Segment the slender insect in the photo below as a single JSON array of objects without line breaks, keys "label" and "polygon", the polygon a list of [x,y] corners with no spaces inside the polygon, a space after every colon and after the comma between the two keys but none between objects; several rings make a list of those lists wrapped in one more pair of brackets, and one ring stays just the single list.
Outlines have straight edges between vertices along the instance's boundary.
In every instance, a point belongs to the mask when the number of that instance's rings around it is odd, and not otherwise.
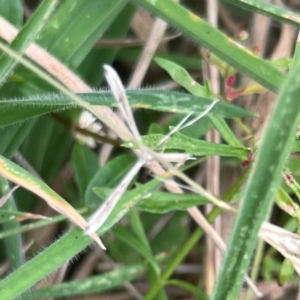
[{"label": "slender insect", "polygon": [[88,234],[95,232],[102,226],[107,219],[118,202],[135,176],[143,166],[150,158],[150,156],[143,152],[143,148],[141,142],[141,137],[138,130],[129,104],[126,95],[125,90],[117,74],[114,69],[107,65],[104,65],[104,71],[106,79],[119,106],[119,108],[132,134],[135,141],[141,146],[140,151],[140,156],[138,160],[135,164],[122,180],[113,192],[94,214],[89,218],[88,225],[86,232]]}]

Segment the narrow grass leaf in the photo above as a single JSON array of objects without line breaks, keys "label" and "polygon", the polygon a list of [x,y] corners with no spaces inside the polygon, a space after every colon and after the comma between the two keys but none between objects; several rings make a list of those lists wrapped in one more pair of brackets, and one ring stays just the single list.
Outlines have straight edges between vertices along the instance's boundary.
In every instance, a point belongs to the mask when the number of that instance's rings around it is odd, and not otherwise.
[{"label": "narrow grass leaf", "polygon": [[91,180],[97,172],[99,168],[98,164],[98,160],[96,154],[90,149],[86,146],[75,142],[72,153],[72,161],[74,172],[75,178],[80,190],[82,196],[84,195],[87,188]]},{"label": "narrow grass leaf", "polygon": [[[157,191],[153,191],[146,195],[139,203],[138,208],[141,210],[146,211],[150,213],[160,214],[164,214],[176,210],[185,210],[190,207],[204,205],[208,204],[210,202],[205,198],[195,194],[176,194],[165,192]],[[103,187],[101,188],[95,188],[95,193],[101,198],[107,197],[111,192],[110,188]],[[126,192],[125,195],[128,193],[130,192]],[[133,189],[131,192],[135,191]]]},{"label": "narrow grass leaf", "polygon": [[[14,270],[20,267],[25,261],[25,257],[23,249],[22,241],[22,237],[20,233],[17,233],[16,235],[5,237],[5,244],[7,257],[10,263],[10,270]],[[15,188],[10,189],[8,182],[5,178],[0,178],[0,196],[6,195],[7,199],[6,203],[1,207],[0,214],[2,211],[2,209],[9,210],[16,210],[16,205],[14,197],[12,195],[13,191],[19,186],[13,187]],[[11,230],[19,230],[20,226],[19,222],[13,222],[15,223],[8,222],[2,224],[2,231]]]},{"label": "narrow grass leaf", "polygon": [[212,296],[212,300],[236,299],[237,298],[256,243],[259,229],[266,216],[269,209],[276,185],[279,181],[284,165],[292,147],[295,138],[300,106],[299,100],[300,86],[300,75],[299,45],[297,45],[294,62],[287,79],[282,88],[275,108],[263,137],[249,181],[246,187],[245,195],[229,242],[228,247],[218,279]]},{"label": "narrow grass leaf", "polygon": [[[155,90],[139,90],[127,91],[127,96],[131,107],[141,109],[146,109],[183,114],[187,114],[191,112],[195,115],[201,114],[211,103],[211,99],[202,98],[187,94],[173,91]],[[78,107],[73,100],[62,94],[46,94],[37,96],[31,96],[21,99],[4,99],[0,100],[0,127],[5,126],[23,121],[52,112]],[[225,118],[246,117],[256,116],[255,114],[233,105],[225,103],[218,102],[210,112],[210,115],[218,115]],[[78,95],[89,104],[94,105],[100,105],[112,107],[116,107],[117,104],[110,91],[101,91],[97,92]]]},{"label": "narrow grass leaf", "polygon": [[[92,276],[86,279],[80,280],[64,283],[59,284],[49,287],[38,290],[33,291],[27,295],[24,295],[24,300],[27,299],[29,300],[44,297],[63,297],[93,294],[94,293],[98,293],[110,290],[115,287],[121,286],[127,282],[130,282],[144,275],[146,271],[146,266],[142,263],[119,268],[114,270],[100,275]],[[157,257],[157,261],[161,262],[165,260],[165,255],[161,255]]]},{"label": "narrow grass leaf", "polygon": [[[250,151],[248,148],[243,147],[239,147],[222,144],[218,144],[205,141],[188,137],[177,132],[166,142],[160,145],[160,142],[164,135],[156,134],[144,136],[142,138],[143,143],[147,146],[157,151],[167,149],[178,150],[182,150],[186,153],[191,155],[204,156],[215,156],[213,155],[228,157],[236,157],[242,159],[246,159]],[[128,142],[123,144],[123,146],[128,147],[135,147],[132,142]]]},{"label": "narrow grass leaf", "polygon": [[5,210],[1,209],[0,216],[0,223],[13,222],[20,222],[26,220],[35,220],[39,219],[50,220],[52,219],[48,217],[42,215],[25,212],[22,212],[10,210]]},{"label": "narrow grass leaf", "polygon": [[119,239],[129,246],[135,251],[145,258],[150,265],[155,274],[157,278],[160,274],[160,268],[150,250],[140,241],[128,231],[124,228],[120,226],[117,226],[112,229],[113,234]]},{"label": "narrow grass leaf", "polygon": [[270,3],[260,0],[224,0],[229,3],[247,10],[250,11],[265,15],[275,20],[285,23],[293,25],[299,28],[300,28],[300,15],[292,11],[287,9],[284,7],[280,7]]},{"label": "narrow grass leaf", "polygon": [[181,280],[177,280],[173,279],[175,280],[169,280],[164,284],[168,285],[172,285],[177,286],[191,293],[199,300],[209,300],[209,298],[206,294],[206,293],[201,290],[197,287],[188,282]]},{"label": "narrow grass leaf", "polygon": [[165,70],[166,70],[173,80],[179,84],[192,94],[201,97],[211,99],[213,100],[215,98],[213,94],[210,89],[209,90],[207,86],[202,86],[193,79],[184,68],[173,62],[165,59],[159,58],[155,58],[154,60],[159,66]]}]

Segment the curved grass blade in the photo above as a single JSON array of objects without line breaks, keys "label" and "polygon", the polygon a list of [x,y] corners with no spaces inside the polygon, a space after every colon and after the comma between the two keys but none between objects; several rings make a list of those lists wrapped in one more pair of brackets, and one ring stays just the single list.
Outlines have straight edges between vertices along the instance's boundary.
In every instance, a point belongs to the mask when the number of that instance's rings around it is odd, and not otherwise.
[{"label": "curved grass blade", "polygon": [[165,285],[174,285],[179,287],[191,293],[199,300],[209,300],[209,297],[201,290],[197,287],[188,282],[181,280],[177,280],[173,279],[175,280],[170,280],[166,281]]},{"label": "curved grass blade", "polygon": [[[54,209],[67,217],[82,229],[86,230],[87,226],[87,222],[73,207],[60,196],[44,183],[19,166],[7,159],[0,155],[0,175],[7,179],[28,190],[34,193],[43,199]],[[90,237],[95,240],[95,241],[101,248],[105,249],[105,248],[100,239],[96,233],[89,233]]]},{"label": "curved grass blade", "polygon": [[[134,108],[141,108],[182,114],[186,114],[192,112],[197,115],[206,110],[207,106],[211,105],[211,100],[183,93],[173,91],[155,90],[134,90],[126,92],[130,105]],[[52,112],[77,107],[73,100],[62,94],[45,94],[43,95],[31,96],[21,99],[0,100],[0,127],[23,121]],[[212,115],[219,115],[226,118],[247,117],[255,116],[255,114],[236,106],[225,103],[218,102],[209,113]],[[110,91],[100,91],[95,93],[78,94],[83,100],[92,105],[99,105],[112,107],[116,107],[117,105]]]},{"label": "curved grass blade", "polygon": [[229,242],[228,247],[218,279],[212,296],[212,300],[236,299],[238,295],[257,240],[259,229],[267,214],[275,189],[276,185],[279,181],[284,165],[292,147],[295,138],[299,117],[300,104],[299,100],[300,86],[300,63],[299,56],[300,54],[299,39],[293,61],[294,63],[286,81],[281,90],[278,101],[263,137],[256,159],[253,170],[246,188],[245,195]]}]

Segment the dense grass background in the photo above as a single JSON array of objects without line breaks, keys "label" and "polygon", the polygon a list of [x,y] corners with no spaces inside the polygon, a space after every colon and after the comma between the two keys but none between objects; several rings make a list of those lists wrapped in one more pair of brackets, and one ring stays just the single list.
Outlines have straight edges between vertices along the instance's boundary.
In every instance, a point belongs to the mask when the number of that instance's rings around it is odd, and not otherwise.
[{"label": "dense grass background", "polygon": [[[255,299],[260,293],[271,299],[280,299],[280,292],[287,300],[287,289],[296,297],[300,262],[298,258],[299,192],[299,144],[298,137],[300,66],[297,32],[300,25],[297,3],[286,1],[278,6],[260,0],[192,1],[150,0],[42,1],[1,0],[0,5],[0,83],[0,128],[1,252],[1,299],[226,299]],[[107,249],[106,253],[93,243],[97,236],[84,234],[89,217],[110,195],[135,164],[133,136],[117,112],[117,103],[105,82],[103,64],[112,65],[121,78],[144,145],[159,153],[180,153],[181,161],[175,163],[153,154],[154,160],[138,172],[112,212],[97,232]],[[175,127],[187,116],[187,128]]]}]

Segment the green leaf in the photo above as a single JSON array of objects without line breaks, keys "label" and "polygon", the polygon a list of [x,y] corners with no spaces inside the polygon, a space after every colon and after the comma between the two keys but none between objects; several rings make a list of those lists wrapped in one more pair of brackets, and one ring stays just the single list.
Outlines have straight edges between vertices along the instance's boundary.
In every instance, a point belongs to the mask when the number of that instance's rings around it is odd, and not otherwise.
[{"label": "green leaf", "polygon": [[159,266],[156,262],[151,252],[151,250],[146,247],[143,242],[140,241],[125,229],[121,226],[117,226],[112,229],[113,234],[119,239],[121,240],[128,245],[135,251],[142,255],[148,262],[151,266],[155,273],[157,277],[160,275],[160,270]]},{"label": "green leaf", "polygon": [[[5,237],[5,245],[7,254],[10,264],[10,270],[14,270],[20,267],[25,261],[25,257],[23,249],[22,241],[22,237],[20,233],[12,236]],[[0,213],[2,216],[2,209],[11,211],[16,210],[16,206],[15,201],[13,195],[11,195],[4,205],[1,208]],[[9,192],[10,188],[7,180],[1,177],[0,178],[0,198]],[[2,231],[11,230],[19,230],[20,226],[19,222],[5,222],[2,226]]]},{"label": "green leaf", "polygon": [[[78,70],[79,74],[90,86],[95,87],[99,87],[102,82],[104,77],[102,65],[107,64],[111,65],[120,49],[113,46],[113,48],[103,48],[97,49],[93,48],[89,54],[84,60],[81,64]],[[117,39],[124,38],[129,30],[132,17],[135,11],[135,7],[129,2],[123,9],[106,31],[103,35],[102,39]],[[99,67],[100,68],[95,68],[95,60]],[[122,26],[119,25],[122,24]]]},{"label": "green leaf", "polygon": [[141,210],[146,211],[151,213],[162,214],[170,212],[176,210],[186,210],[191,207],[196,206],[205,205],[210,202],[205,198],[195,194],[176,194],[165,192],[158,191],[154,191],[149,194],[140,202],[138,206]]},{"label": "green leaf", "polygon": [[292,281],[293,277],[294,277],[295,271],[293,265],[291,261],[287,259],[284,259],[279,271],[279,276],[278,280],[281,287],[282,286],[287,283]]},{"label": "green leaf", "polygon": [[[183,245],[179,247],[175,254],[173,259],[168,264],[161,277],[161,281],[152,286],[144,298],[146,300],[154,299],[157,293],[160,289],[162,284],[170,277],[177,267],[184,259],[190,252],[192,248],[196,245],[199,239],[203,236],[204,232],[202,228],[198,227]],[[246,176],[249,173],[244,171],[244,172],[238,179],[235,183],[224,196],[224,201],[229,202],[232,198],[239,190],[244,183]],[[208,220],[211,224],[215,219],[221,212],[220,208],[216,207],[212,211],[207,217]]]},{"label": "green leaf", "polygon": [[178,83],[186,89],[187,91],[196,96],[212,99],[214,98],[214,96],[210,89],[206,86],[202,86],[195,81],[188,73],[185,69],[178,65],[168,60],[160,58],[154,58],[155,62],[162,68],[168,72],[168,73],[174,81]]},{"label": "green leaf", "polygon": [[188,282],[181,280],[169,280],[164,284],[169,285],[174,285],[179,287],[193,294],[199,300],[209,300],[209,297],[201,290],[197,287],[193,285]]},{"label": "green leaf", "polygon": [[258,0],[224,0],[227,2],[250,11],[262,14],[272,18],[272,19],[285,23],[290,24],[299,28],[300,28],[300,15],[294,12],[283,7],[280,7],[264,1]]},{"label": "green leaf", "polygon": [[277,205],[277,206],[294,218],[298,219],[299,221],[299,206],[295,203],[294,202],[287,192],[282,188],[279,187],[276,191],[274,198]]},{"label": "green leaf", "polygon": [[34,119],[27,122],[24,124],[13,125],[6,127],[4,131],[1,132],[1,140],[0,153],[6,157],[10,158],[12,156],[16,149],[18,149],[21,144],[28,135],[35,123]]},{"label": "green leaf", "polygon": [[[211,104],[211,100],[173,91],[153,90],[136,90],[127,92],[130,105],[134,108],[141,108],[183,114],[193,112],[196,116],[206,110],[207,106]],[[73,100],[62,94],[45,94],[47,95],[29,96],[23,99],[18,99],[0,100],[0,127],[6,126],[15,123],[46,114],[47,113],[69,108],[74,108],[76,105]],[[239,107],[225,103],[218,102],[212,109],[209,114],[212,115],[219,115],[228,118],[253,116],[256,115]],[[102,105],[112,107],[116,107],[117,105],[111,93],[107,91],[102,91],[94,93],[79,94],[83,100],[92,105]]]},{"label": "green leaf", "polygon": [[[176,210],[185,210],[191,207],[195,206],[208,204],[210,202],[206,198],[193,194],[176,194],[165,192],[157,191],[153,191],[146,195],[138,205],[139,209],[152,213],[161,214],[167,213]],[[104,198],[108,196],[112,191],[112,189],[105,187],[95,188],[94,191],[100,198]],[[127,191],[125,194],[127,198],[126,194],[131,193]],[[131,192],[135,190],[133,189]]]},{"label": "green leaf", "polygon": [[248,50],[236,45],[236,42],[232,40],[215,28],[214,28],[202,19],[197,16],[180,5],[172,1],[166,0],[155,1],[151,0],[133,0],[134,2],[148,10],[156,16],[166,21],[171,26],[178,30],[190,38],[198,44],[208,49],[221,59],[240,72],[245,74],[271,91],[278,92],[280,86],[285,76],[283,73],[264,60],[256,56]]},{"label": "green leaf", "polygon": [[89,183],[96,173],[99,168],[98,165],[98,160],[96,154],[86,146],[78,143],[75,143],[72,153],[72,162],[76,180],[80,190],[82,196],[84,195]]},{"label": "green leaf", "polygon": [[[144,144],[154,150],[158,151],[166,149],[178,150],[182,150],[186,153],[191,155],[204,156],[215,156],[213,155],[228,157],[236,157],[242,159],[246,159],[251,150],[242,147],[238,147],[222,144],[218,144],[192,138],[186,136],[177,132],[170,137],[167,141],[161,144],[159,143],[165,135],[156,134],[144,136],[142,138]],[[127,142],[122,145],[128,147],[132,146],[132,142]]]},{"label": "green leaf", "polygon": [[234,134],[224,119],[218,116],[209,116],[210,119],[217,131],[219,132],[221,136],[229,145],[239,147],[243,147],[242,143],[239,140]]},{"label": "green leaf", "polygon": [[[146,271],[145,264],[140,263],[120,268],[114,270],[100,275],[94,276],[90,276],[89,278],[65,283],[58,284],[53,286],[30,292],[28,295],[24,295],[22,299],[27,299],[29,300],[38,298],[39,299],[46,297],[64,297],[82,295],[86,295],[90,294],[103,292],[122,285],[135,279],[139,278],[144,275],[145,271]],[[166,256],[162,255],[157,258],[158,262],[162,262]]]}]

